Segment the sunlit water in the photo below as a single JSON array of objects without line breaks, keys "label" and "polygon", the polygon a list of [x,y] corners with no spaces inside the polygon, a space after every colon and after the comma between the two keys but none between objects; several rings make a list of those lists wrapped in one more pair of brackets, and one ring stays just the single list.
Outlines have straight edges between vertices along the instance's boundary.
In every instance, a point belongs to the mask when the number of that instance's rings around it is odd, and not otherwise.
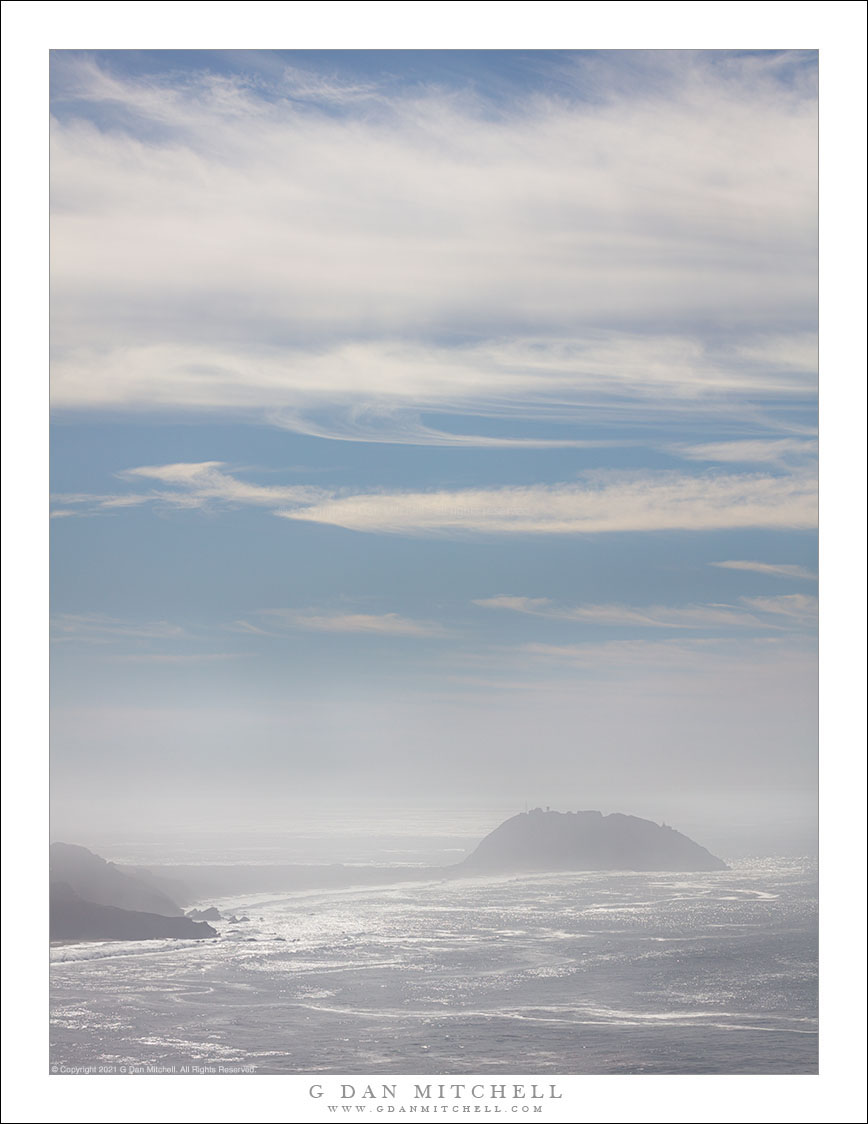
[{"label": "sunlit water", "polygon": [[61,946],[52,950],[52,1064],[63,1066],[250,1065],[265,1073],[808,1073],[816,1071],[816,958],[815,873],[811,864],[793,859],[739,861],[730,872],[707,874],[560,874],[409,884],[385,888],[240,897],[205,903],[252,919],[237,925],[219,924],[220,936],[208,942],[109,942]]}]

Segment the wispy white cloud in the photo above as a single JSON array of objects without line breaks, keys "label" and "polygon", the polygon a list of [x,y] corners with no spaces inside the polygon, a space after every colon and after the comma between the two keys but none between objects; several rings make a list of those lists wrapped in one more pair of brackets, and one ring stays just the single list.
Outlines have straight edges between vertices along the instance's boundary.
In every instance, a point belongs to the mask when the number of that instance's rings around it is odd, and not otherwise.
[{"label": "wispy white cloud", "polygon": [[488,598],[474,599],[473,604],[487,608],[504,609],[527,614],[546,616],[550,615],[556,610],[554,602],[547,598],[538,597],[534,598],[522,596],[502,595],[497,595]]},{"label": "wispy white cloud", "polygon": [[274,509],[281,504],[312,502],[328,497],[334,493],[324,489],[305,485],[260,485],[247,482],[223,470],[223,462],[210,461],[134,467],[117,474],[120,479],[130,483],[151,482],[164,486],[145,492],[130,492],[118,494],[57,494],[52,497],[54,503],[61,505],[52,513],[56,515],[90,514],[94,512],[153,504],[185,509],[197,509],[213,504],[233,506],[250,505]]},{"label": "wispy white cloud", "polygon": [[[54,407],[228,410],[267,418],[271,423],[307,435],[342,440],[449,446],[511,447],[582,446],[600,443],[589,437],[540,438],[453,432],[423,423],[420,411],[502,419],[516,426],[523,421],[605,424],[615,407],[621,422],[689,412],[699,421],[743,415],[743,394],[786,399],[813,393],[813,374],[767,367],[745,367],[691,338],[620,332],[601,339],[514,338],[460,346],[384,339],[313,347],[246,349],[202,343],[155,343],[96,353],[90,350],[71,352],[56,364],[51,384]],[[676,454],[697,459],[771,460],[806,448],[797,441],[757,442],[675,447]]]},{"label": "wispy white cloud", "polygon": [[80,493],[56,493],[51,496],[51,503],[64,505],[51,511],[52,518],[82,514],[89,514],[96,510],[105,510],[138,506],[149,502],[153,497],[148,495],[135,493],[115,494]]},{"label": "wispy white cloud", "polygon": [[130,639],[141,640],[159,640],[176,639],[185,635],[185,630],[179,626],[166,621],[142,622],[133,622],[116,618],[102,614],[60,614],[52,620],[53,635],[55,640],[73,640],[94,643],[109,643],[114,641]]},{"label": "wispy white cloud", "polygon": [[219,662],[247,657],[247,653],[229,652],[198,652],[176,653],[128,653],[112,656],[112,660],[127,662],[157,664],[189,664]]},{"label": "wispy white cloud", "polygon": [[212,499],[234,504],[273,507],[284,502],[304,502],[318,499],[329,494],[325,489],[301,485],[280,486],[251,484],[223,471],[223,462],[180,463],[132,468],[119,474],[122,479],[133,480],[142,479],[179,487],[183,492],[159,492],[158,497],[171,503],[204,504]]},{"label": "wispy white cloud", "polygon": [[[502,446],[524,439],[545,443],[517,425],[542,413],[582,423],[581,442],[614,394],[649,411],[716,409],[755,417],[759,398],[813,394],[816,364],[809,330],[815,303],[814,246],[816,102],[809,82],[780,81],[778,58],[737,60],[717,68],[700,56],[659,53],[656,78],[637,93],[615,67],[596,69],[597,98],[576,96],[591,61],[562,67],[561,93],[502,104],[495,116],[468,91],[386,89],[287,69],[266,81],[193,73],[181,80],[122,76],[81,57],[65,59],[65,100],[52,129],[53,404],[59,409],[188,409],[265,415],[291,429],[337,439]],[[428,424],[419,414],[433,410],[513,417],[517,432],[504,436]],[[726,346],[703,340],[704,325],[723,316],[731,330]]]},{"label": "wispy white cloud", "polygon": [[744,475],[695,476],[650,472],[633,474],[608,473],[586,478],[580,483],[429,492],[381,492],[335,497],[326,501],[279,512],[283,517],[334,525],[357,531],[418,535],[435,534],[577,534],[669,530],[707,530],[744,527],[810,528],[816,525],[816,483],[812,477]]},{"label": "wispy white cloud", "polygon": [[769,576],[796,579],[805,579],[816,580],[817,575],[803,567],[795,564],[776,564],[753,561],[726,560],[710,563],[710,565],[721,568],[755,572]]},{"label": "wispy white cloud", "polygon": [[586,623],[604,626],[622,626],[709,630],[734,628],[760,630],[776,630],[795,623],[802,624],[812,622],[816,616],[816,599],[799,595],[766,598],[758,597],[741,597],[738,604],[696,604],[684,606],[657,605],[641,607],[623,604],[589,604],[574,606],[563,606],[545,598],[500,595],[489,598],[474,600],[474,604],[486,608],[505,610],[551,620]]},{"label": "wispy white cloud", "polygon": [[410,619],[394,613],[370,614],[339,612],[322,612],[310,609],[299,610],[289,609],[263,609],[256,614],[270,627],[262,627],[245,620],[235,622],[235,627],[240,631],[260,635],[275,635],[275,630],[304,630],[334,633],[361,633],[395,637],[443,638],[451,634],[445,627],[435,622]]},{"label": "wispy white cloud", "polygon": [[818,601],[817,597],[801,594],[791,594],[771,597],[745,597],[741,599],[744,603],[754,610],[765,614],[770,614],[798,622],[812,622],[816,620],[818,609]]},{"label": "wispy white cloud", "polygon": [[[585,475],[579,483],[415,492],[354,492],[301,485],[282,486],[251,484],[224,470],[221,461],[136,467],[119,474],[127,482],[152,481],[171,486],[132,495],[132,503],[161,503],[180,508],[198,508],[213,503],[260,506],[284,518],[334,525],[357,531],[414,535],[441,534],[567,534],[670,530],[707,530],[744,527],[810,528],[816,525],[816,479],[807,475],[689,475],[672,472],[599,472]],[[126,497],[94,496],[94,509],[123,505]],[[85,511],[88,496],[56,497],[58,503],[69,503]]]},{"label": "wispy white cloud", "polygon": [[475,600],[475,604],[486,608],[505,609],[553,620],[580,622],[601,625],[650,627],[684,629],[740,627],[763,627],[760,618],[737,607],[712,605],[662,606],[637,607],[623,604],[591,604],[575,606],[560,606],[546,599],[499,596],[491,598]]},{"label": "wispy white cloud", "polygon": [[529,643],[514,649],[512,657],[505,653],[507,665],[517,658],[535,658],[546,664],[558,664],[600,673],[616,671],[640,671],[650,677],[676,670],[707,678],[717,674],[737,674],[742,677],[747,669],[782,668],[794,665],[803,666],[815,663],[815,654],[808,645],[794,646],[791,640],[762,639],[734,640],[717,638],[690,640],[680,638],[676,640],[615,640],[596,643],[570,644]]},{"label": "wispy white cloud", "polygon": [[673,446],[671,451],[686,459],[717,462],[759,463],[780,466],[800,465],[817,458],[817,441],[794,438],[779,439],[756,439]]},{"label": "wispy white cloud", "polygon": [[190,642],[202,635],[202,630],[192,630],[167,621],[137,621],[96,613],[58,614],[51,621],[52,640],[56,643],[93,646],[105,646],[113,662],[135,662],[153,664],[188,664],[226,661],[245,657],[246,653],[214,651],[212,645],[205,651],[179,650],[179,641],[189,648]]},{"label": "wispy white cloud", "polygon": [[771,334],[744,342],[738,346],[737,351],[743,358],[764,366],[770,366],[780,371],[789,370],[795,372],[817,371],[819,361],[817,333],[804,332],[785,335]]},{"label": "wispy white cloud", "polygon": [[[663,96],[615,97],[595,103],[537,97],[495,122],[470,101],[437,92],[383,99],[381,114],[317,112],[298,103],[290,74],[283,99],[247,83],[193,76],[182,85],[113,77],[92,64],[81,63],[78,97],[96,108],[110,102],[120,111],[111,130],[65,115],[54,123],[55,275],[65,305],[60,311],[61,342],[78,333],[65,313],[72,275],[94,314],[93,290],[104,288],[123,323],[99,316],[102,337],[140,338],[157,309],[180,299],[198,328],[208,315],[196,297],[212,295],[235,323],[251,320],[383,329],[440,322],[485,325],[573,322],[577,303],[586,317],[641,307],[650,322],[664,310],[704,307],[713,298],[754,318],[806,285],[805,271],[787,268],[812,245],[815,169],[804,153],[812,150],[817,117],[812,97],[757,74],[733,82],[682,68],[672,59],[672,82]],[[136,327],[130,302],[133,292],[145,298]],[[751,243],[745,240],[745,206],[751,209]],[[90,240],[94,227],[121,240]],[[248,297],[233,308],[227,294]],[[166,326],[185,332],[175,316]],[[763,252],[772,243],[779,257]]]}]

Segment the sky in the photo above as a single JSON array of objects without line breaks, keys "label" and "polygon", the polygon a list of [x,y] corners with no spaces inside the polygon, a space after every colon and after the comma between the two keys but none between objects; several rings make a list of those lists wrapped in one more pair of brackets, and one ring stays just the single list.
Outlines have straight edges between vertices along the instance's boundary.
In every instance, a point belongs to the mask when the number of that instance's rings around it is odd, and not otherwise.
[{"label": "sky", "polygon": [[813,843],[817,758],[817,56],[815,51],[55,51],[51,52],[52,806],[61,831],[212,816],[276,820],[286,809],[368,807],[388,816],[420,808],[486,807],[507,814],[531,805],[633,812],[737,848],[739,838],[799,850]]}]

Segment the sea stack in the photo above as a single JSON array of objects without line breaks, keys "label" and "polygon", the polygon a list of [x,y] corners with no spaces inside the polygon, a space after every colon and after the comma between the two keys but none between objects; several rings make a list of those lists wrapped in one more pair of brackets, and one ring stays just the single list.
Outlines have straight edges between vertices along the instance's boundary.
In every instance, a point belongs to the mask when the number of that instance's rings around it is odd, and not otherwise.
[{"label": "sea stack", "polygon": [[559,812],[537,808],[510,818],[486,836],[460,866],[467,873],[582,870],[669,871],[715,871],[728,869],[725,863],[703,847],[673,828],[633,816],[616,813],[604,816],[600,811]]}]

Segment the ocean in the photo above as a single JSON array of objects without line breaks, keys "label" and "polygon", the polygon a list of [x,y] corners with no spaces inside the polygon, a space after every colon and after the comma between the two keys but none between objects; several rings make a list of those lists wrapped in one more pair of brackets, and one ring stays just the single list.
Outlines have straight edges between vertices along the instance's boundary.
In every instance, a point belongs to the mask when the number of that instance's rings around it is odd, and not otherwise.
[{"label": "ocean", "polygon": [[51,954],[51,1065],[54,1072],[333,1074],[804,1074],[817,1072],[817,876],[815,860],[767,857],[731,860],[732,870],[705,874],[564,873],[410,882],[376,888],[241,895],[198,903],[250,920],[218,924],[219,937],[205,941],[100,942],[56,946]]}]

